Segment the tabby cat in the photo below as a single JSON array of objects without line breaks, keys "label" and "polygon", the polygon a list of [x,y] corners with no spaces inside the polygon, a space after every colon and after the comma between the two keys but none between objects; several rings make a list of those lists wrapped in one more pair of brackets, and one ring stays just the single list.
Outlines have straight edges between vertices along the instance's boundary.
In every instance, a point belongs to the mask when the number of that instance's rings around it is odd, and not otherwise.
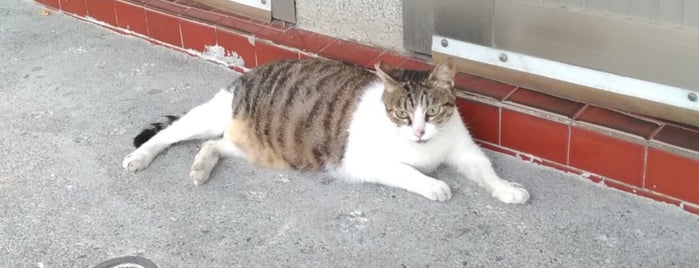
[{"label": "tabby cat", "polygon": [[155,123],[133,139],[137,149],[124,158],[123,167],[131,171],[137,171],[147,167],[158,154],[173,143],[194,139],[213,139],[204,142],[191,167],[190,177],[197,186],[207,181],[212,170],[221,157],[237,156],[264,168],[325,171],[351,182],[371,182],[401,188],[433,200],[444,201],[451,198],[451,188],[444,182],[426,175],[442,164],[453,166],[463,175],[479,184],[494,197],[505,203],[525,203],[529,198],[529,193],[519,185],[502,179],[494,171],[489,160],[471,138],[455,106],[454,67],[450,62],[439,64],[431,72],[392,68],[382,63],[376,64],[376,72],[335,61],[320,59],[284,60],[260,66],[246,73],[207,102],[192,109],[182,117],[168,116],[164,122]]}]

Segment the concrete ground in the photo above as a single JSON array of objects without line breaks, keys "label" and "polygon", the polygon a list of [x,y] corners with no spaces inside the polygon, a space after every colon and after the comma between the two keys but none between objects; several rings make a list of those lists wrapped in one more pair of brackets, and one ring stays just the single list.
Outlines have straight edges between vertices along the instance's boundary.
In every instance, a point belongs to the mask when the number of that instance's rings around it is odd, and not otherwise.
[{"label": "concrete ground", "polygon": [[0,201],[0,267],[90,267],[112,258],[129,255],[146,257],[161,267],[586,267],[690,267],[698,264],[699,218],[680,209],[599,186],[578,177],[491,152],[496,169],[504,177],[524,184],[534,196],[529,204],[520,206],[502,204],[448,169],[436,173],[453,187],[455,197],[446,203],[437,203],[404,191],[375,185],[347,184],[321,174],[281,173],[256,169],[239,160],[230,159],[221,163],[209,183],[195,188],[186,175],[200,142],[185,143],[167,150],[145,171],[132,175],[119,166],[124,156],[132,150],[131,139],[141,127],[164,114],[182,112],[207,99],[238,75],[215,64],[59,14],[40,16],[42,8],[27,0],[5,0],[0,3]]}]

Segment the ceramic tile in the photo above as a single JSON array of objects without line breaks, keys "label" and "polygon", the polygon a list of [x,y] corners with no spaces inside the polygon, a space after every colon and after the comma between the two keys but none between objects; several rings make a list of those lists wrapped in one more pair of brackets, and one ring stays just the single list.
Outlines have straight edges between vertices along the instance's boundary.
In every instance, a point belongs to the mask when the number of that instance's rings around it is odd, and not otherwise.
[{"label": "ceramic tile", "polygon": [[175,46],[182,47],[182,41],[180,29],[179,18],[169,15],[162,13],[149,10],[146,10],[146,16],[148,27],[149,37]]},{"label": "ceramic tile", "polygon": [[566,163],[566,158],[568,143],[568,126],[545,119],[505,109],[502,109],[501,126],[501,145],[526,153],[533,154],[534,156],[560,163]]},{"label": "ceramic tile", "polygon": [[653,138],[653,139],[680,147],[699,152],[699,132],[693,131],[688,129],[675,126],[671,125],[665,125]]},{"label": "ceramic tile", "polygon": [[660,126],[656,123],[644,120],[617,112],[590,105],[583,110],[578,116],[576,120],[587,122],[633,134],[644,138],[649,139],[652,134],[655,133]]},{"label": "ceramic tile", "polygon": [[113,0],[91,1],[89,0],[86,2],[87,6],[87,12],[89,16],[99,21],[101,21],[111,25],[116,26],[116,13]]},{"label": "ceramic tile", "polygon": [[342,61],[349,62],[365,67],[370,67],[370,64],[380,55],[382,51],[378,49],[358,43],[342,40],[337,40],[319,52],[319,55],[329,58]]},{"label": "ceramic tile", "polygon": [[650,190],[669,195],[692,203],[699,204],[699,160],[691,159],[654,148],[648,148],[648,154],[645,187]]},{"label": "ceramic tile", "polygon": [[457,108],[470,133],[474,138],[495,144],[499,144],[499,123],[500,113],[499,109],[500,108],[470,100],[458,98],[457,101]]},{"label": "ceramic tile", "polygon": [[183,47],[186,49],[193,49],[199,51],[206,51],[206,46],[212,46],[216,44],[216,29],[212,26],[182,19],[180,22],[181,32],[182,33]]},{"label": "ceramic tile", "polygon": [[570,155],[570,166],[598,174],[635,186],[643,187],[643,173],[645,149],[644,145],[631,142],[619,139],[592,131],[575,127],[571,127]]},{"label": "ceramic tile", "polygon": [[218,44],[224,47],[226,52],[226,56],[232,56],[237,55],[238,58],[244,60],[244,67],[249,68],[255,67],[258,64],[256,63],[255,46],[251,42],[251,36],[245,36],[240,34],[227,31],[221,29],[217,29],[217,36]]},{"label": "ceramic tile", "polygon": [[142,6],[138,6],[121,1],[117,1],[114,3],[115,9],[117,22],[117,26],[143,35],[148,35],[148,34],[145,16],[145,11]]},{"label": "ceramic tile", "polygon": [[510,95],[506,100],[531,107],[565,116],[571,119],[584,105],[584,104],[577,102],[552,96],[545,94],[522,88],[518,88],[515,92]]},{"label": "ceramic tile", "polygon": [[292,51],[269,44],[262,42],[257,42],[256,44],[257,66],[278,60],[285,59],[298,59],[299,57],[298,52]]},{"label": "ceramic tile", "polygon": [[81,16],[86,16],[87,14],[87,6],[85,0],[59,0],[60,4],[60,8],[65,12]]},{"label": "ceramic tile", "polygon": [[337,39],[331,37],[303,30],[292,28],[283,33],[283,34],[272,40],[274,43],[278,44],[303,50],[312,53],[317,53],[326,47]]}]

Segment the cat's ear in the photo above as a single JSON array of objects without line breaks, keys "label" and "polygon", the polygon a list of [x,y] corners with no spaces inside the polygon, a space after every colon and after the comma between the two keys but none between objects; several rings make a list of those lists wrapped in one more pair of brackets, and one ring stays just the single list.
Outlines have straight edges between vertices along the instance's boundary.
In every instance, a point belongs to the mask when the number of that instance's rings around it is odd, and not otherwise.
[{"label": "cat's ear", "polygon": [[438,85],[442,85],[452,87],[454,86],[454,77],[456,73],[456,69],[451,60],[447,58],[447,60],[439,64],[432,70],[428,79],[434,82]]},{"label": "cat's ear", "polygon": [[399,84],[390,74],[394,73],[395,71],[396,70],[381,61],[379,61],[379,62],[374,65],[376,66],[374,66],[378,76],[380,77],[385,86],[386,90],[390,92],[391,91],[399,86]]}]

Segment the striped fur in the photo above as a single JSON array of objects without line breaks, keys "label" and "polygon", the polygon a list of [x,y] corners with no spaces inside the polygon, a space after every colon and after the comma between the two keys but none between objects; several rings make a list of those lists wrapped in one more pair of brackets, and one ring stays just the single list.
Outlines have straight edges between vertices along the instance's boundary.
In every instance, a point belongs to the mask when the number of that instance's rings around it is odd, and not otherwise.
[{"label": "striped fur", "polygon": [[372,82],[377,81],[377,77],[367,70],[336,61],[322,60],[286,60],[259,67],[244,75],[232,85],[234,92],[233,107],[233,122],[229,128],[226,136],[246,154],[248,159],[262,166],[277,168],[287,167],[304,170],[318,170],[340,163],[348,135],[347,129],[362,89]]}]

